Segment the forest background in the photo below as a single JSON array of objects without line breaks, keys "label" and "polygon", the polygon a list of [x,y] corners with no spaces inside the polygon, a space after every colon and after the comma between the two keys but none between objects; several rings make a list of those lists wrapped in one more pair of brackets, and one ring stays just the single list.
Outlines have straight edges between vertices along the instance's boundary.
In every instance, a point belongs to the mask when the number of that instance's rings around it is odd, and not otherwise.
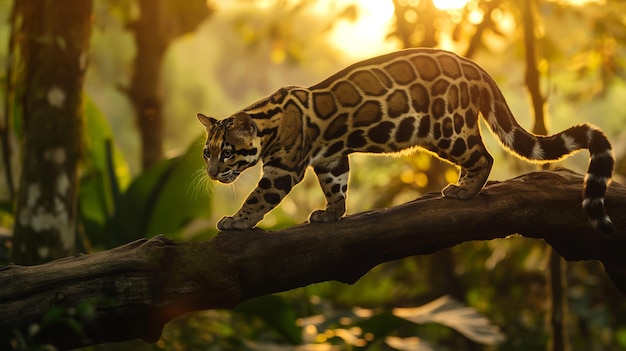
[{"label": "forest background", "polygon": [[[203,174],[201,152],[204,134],[194,115],[199,111],[222,119],[285,85],[309,86],[355,61],[401,48],[420,46],[444,48],[472,58],[485,68],[498,83],[518,121],[529,130],[536,126],[528,72],[536,72],[549,132],[555,132],[575,124],[589,122],[601,127],[613,142],[617,160],[617,182],[626,174],[626,111],[622,96],[626,96],[624,63],[626,40],[626,3],[614,0],[598,1],[572,0],[553,1],[475,0],[468,1],[392,0],[341,1],[307,0],[190,1],[176,6],[176,1],[94,0],[88,67],[84,87],[85,139],[78,197],[77,251],[90,252],[108,249],[139,238],[163,234],[175,240],[204,240],[216,235],[215,221],[234,212],[258,180],[260,168],[245,172],[233,187],[209,183]],[[507,239],[467,243],[429,256],[409,258],[379,265],[353,286],[327,282],[246,302],[233,311],[196,312],[169,323],[157,344],[137,342],[96,346],[91,349],[244,350],[369,350],[546,350],[554,333],[547,321],[553,304],[547,275],[551,252],[543,242],[513,236]],[[626,305],[597,262],[563,264],[560,271],[566,284],[564,326],[571,349],[618,350],[626,348]],[[456,180],[456,169],[423,153],[395,158],[354,155],[347,211],[352,213],[406,202]],[[17,84],[8,68],[2,76],[0,123],[3,138],[0,183],[0,263],[8,263],[16,212],[16,199],[22,165],[21,113],[11,98]],[[259,225],[268,230],[282,228],[306,221],[309,212],[324,205],[317,181],[310,175]],[[537,168],[508,154],[489,133],[484,133],[487,145],[496,160],[490,179],[501,181]],[[149,64],[136,58],[142,57],[142,30],[138,20],[149,13],[148,8],[166,9],[160,21],[149,22],[144,34],[161,40],[160,60]],[[13,1],[0,0],[0,61],[3,67],[11,67]],[[152,86],[154,106],[137,108],[137,72],[154,66]],[[559,164],[583,174],[588,158],[587,153],[579,153]],[[424,307],[411,313],[424,317],[420,323],[403,317],[396,307]],[[157,112],[162,123],[145,124],[139,116]],[[29,335],[20,335],[18,348],[41,347],[29,343]],[[479,321],[462,317],[466,305]],[[167,17],[176,18],[177,25],[162,25]],[[533,40],[528,40],[528,18]],[[530,61],[527,56],[530,46],[534,51]],[[436,300],[447,295],[454,300]]]}]

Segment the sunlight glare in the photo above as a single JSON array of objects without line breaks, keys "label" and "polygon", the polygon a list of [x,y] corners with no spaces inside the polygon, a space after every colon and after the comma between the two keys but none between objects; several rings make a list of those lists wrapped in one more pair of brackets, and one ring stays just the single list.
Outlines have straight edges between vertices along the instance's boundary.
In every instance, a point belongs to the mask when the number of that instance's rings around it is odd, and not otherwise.
[{"label": "sunlight glare", "polygon": [[342,5],[355,4],[358,8],[358,16],[355,21],[342,21],[336,24],[330,35],[330,39],[331,43],[341,50],[353,57],[365,57],[396,49],[395,44],[386,39],[393,16],[394,9],[392,0],[361,0],[359,1],[341,1]]},{"label": "sunlight glare", "polygon": [[433,0],[433,3],[435,7],[441,10],[457,10],[465,7],[469,1],[470,0]]},{"label": "sunlight glare", "polygon": [[603,5],[607,2],[604,0],[564,0],[560,2],[570,5],[577,6],[584,6],[590,4],[598,4]]}]

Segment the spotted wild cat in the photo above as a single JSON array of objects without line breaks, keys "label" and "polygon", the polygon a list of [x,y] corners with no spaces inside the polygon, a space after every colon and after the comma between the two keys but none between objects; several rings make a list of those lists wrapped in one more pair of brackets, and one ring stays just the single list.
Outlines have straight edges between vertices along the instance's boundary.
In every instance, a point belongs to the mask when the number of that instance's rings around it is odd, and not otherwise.
[{"label": "spotted wild cat", "polygon": [[524,159],[540,162],[557,160],[579,149],[589,149],[590,161],[585,179],[582,205],[595,228],[609,233],[613,227],[604,207],[604,196],[612,174],[614,160],[610,143],[600,130],[588,124],[577,125],[551,136],[537,136],[526,131],[516,122],[502,94],[491,77],[474,62],[446,51],[427,49],[408,49],[369,59],[347,67],[318,84],[308,87],[286,87],[221,121],[198,113],[197,118],[206,127],[207,137],[204,153],[209,178],[225,183],[233,182],[241,172],[262,160],[263,176],[238,212],[231,217],[223,217],[218,224],[218,229],[243,229],[253,227],[301,181],[308,166],[313,166],[327,201],[327,208],[311,213],[311,222],[327,222],[339,220],[346,211],[346,196],[349,173],[348,155],[353,152],[390,153],[420,147],[461,168],[458,183],[447,186],[441,191],[446,198],[468,199],[475,197],[486,183],[493,161],[482,140],[477,119],[482,115],[507,150]]}]

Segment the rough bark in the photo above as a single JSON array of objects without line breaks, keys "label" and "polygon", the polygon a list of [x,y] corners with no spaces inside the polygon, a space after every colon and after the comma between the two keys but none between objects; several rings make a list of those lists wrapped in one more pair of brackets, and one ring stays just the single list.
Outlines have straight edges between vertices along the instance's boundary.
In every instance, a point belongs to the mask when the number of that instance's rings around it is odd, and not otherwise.
[{"label": "rough bark", "polygon": [[23,125],[23,151],[22,170],[17,201],[16,220],[13,241],[13,261],[25,264],[36,264],[73,254],[76,216],[76,198],[78,183],[78,164],[81,156],[83,127],[82,114],[82,87],[87,64],[87,52],[91,29],[93,1],[89,0],[67,0],[62,2],[49,0],[21,0],[14,3],[21,26],[16,42],[21,61],[18,65],[17,79],[23,86],[20,97]]},{"label": "rough bark", "polygon": [[[93,304],[93,312],[83,317],[74,314],[82,326],[83,334],[78,334],[62,323],[50,324],[39,333],[40,341],[53,343],[62,348],[139,338],[149,341],[157,340],[165,323],[174,317],[193,310],[233,307],[243,300],[333,279],[350,285],[379,263],[415,255],[425,255],[467,241],[500,238],[516,233],[533,238],[543,239],[568,260],[597,260],[603,263],[608,273],[622,292],[626,293],[626,256],[622,254],[626,243],[626,232],[608,235],[593,231],[580,207],[582,176],[565,170],[556,172],[537,172],[500,183],[490,184],[473,200],[446,199],[437,194],[431,194],[404,205],[351,215],[335,223],[305,224],[274,232],[254,230],[224,232],[205,242],[174,242],[161,236],[131,243],[109,251],[63,259],[39,266],[28,267],[11,265],[0,270],[0,311],[0,340],[14,328],[23,329],[42,320],[42,316],[52,308],[68,308],[87,302]],[[626,187],[613,183],[606,199],[607,210],[618,228],[626,227]]]}]

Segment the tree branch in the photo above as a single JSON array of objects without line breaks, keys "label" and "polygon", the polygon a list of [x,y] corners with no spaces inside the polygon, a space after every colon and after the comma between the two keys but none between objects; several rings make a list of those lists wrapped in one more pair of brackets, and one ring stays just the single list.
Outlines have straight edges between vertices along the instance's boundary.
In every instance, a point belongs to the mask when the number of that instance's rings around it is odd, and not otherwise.
[{"label": "tree branch", "polygon": [[[9,330],[26,330],[30,324],[41,323],[42,317],[52,308],[67,308],[87,302],[93,304],[93,311],[84,317],[68,312],[68,316],[80,320],[82,334],[60,323],[44,326],[38,335],[40,341],[53,343],[62,349],[109,341],[118,341],[139,338],[149,341],[157,340],[165,323],[176,316],[195,310],[232,307],[249,298],[296,288],[322,281],[335,280],[351,284],[379,263],[414,255],[424,255],[471,240],[488,240],[516,233],[529,237],[543,239],[568,260],[597,260],[602,262],[616,285],[626,294],[626,236],[623,232],[609,235],[594,232],[580,206],[582,177],[569,170],[536,172],[499,183],[491,183],[475,199],[465,201],[442,198],[437,194],[431,194],[400,206],[351,215],[336,223],[305,224],[274,232],[255,230],[224,232],[205,242],[174,242],[161,236],[131,243],[109,251],[63,259],[39,266],[8,266],[0,271],[0,337],[6,339]],[[606,207],[618,229],[626,226],[626,187],[613,183],[607,195]]]}]

